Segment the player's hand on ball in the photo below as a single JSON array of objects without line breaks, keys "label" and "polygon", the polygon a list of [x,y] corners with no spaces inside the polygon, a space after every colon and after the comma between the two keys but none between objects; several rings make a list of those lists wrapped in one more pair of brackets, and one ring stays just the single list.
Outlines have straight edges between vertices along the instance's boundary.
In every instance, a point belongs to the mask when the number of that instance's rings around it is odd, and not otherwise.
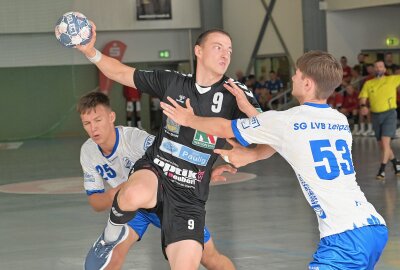
[{"label": "player's hand on ball", "polygon": [[91,20],[90,23],[92,27],[92,37],[90,41],[90,42],[85,45],[77,45],[76,48],[88,57],[93,57],[95,54],[96,53],[94,47],[96,40],[96,26]]},{"label": "player's hand on ball", "polygon": [[183,107],[170,97],[167,97],[168,101],[171,102],[172,106],[164,102],[161,102],[160,105],[163,110],[163,113],[176,123],[183,126],[189,126],[189,125],[191,121],[192,117],[194,117],[194,113],[193,109],[190,104],[190,100],[188,97],[186,100],[186,108]]}]

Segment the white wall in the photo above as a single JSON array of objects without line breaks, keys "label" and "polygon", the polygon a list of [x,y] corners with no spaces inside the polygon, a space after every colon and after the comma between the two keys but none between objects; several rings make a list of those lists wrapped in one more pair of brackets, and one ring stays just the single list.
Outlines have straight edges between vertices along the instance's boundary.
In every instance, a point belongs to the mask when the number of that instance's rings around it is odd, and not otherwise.
[{"label": "white wall", "polygon": [[81,64],[89,63],[80,53],[73,49],[65,48],[59,44],[54,35],[54,25],[59,17],[64,13],[71,10],[76,10],[81,12],[96,23],[98,33],[96,47],[102,49],[106,43],[115,39],[126,43],[128,47],[123,60],[125,62],[149,62],[162,61],[158,57],[159,50],[170,50],[171,57],[165,61],[175,61],[188,60],[190,51],[192,46],[189,40],[188,34],[189,30],[201,27],[199,0],[172,0],[172,20],[136,21],[136,0],[120,0],[116,1],[104,0],[36,0],[32,1],[24,0],[0,0],[0,67],[43,66]]},{"label": "white wall", "polygon": [[[327,39],[328,51],[338,57],[343,55],[347,56],[350,65],[356,64],[356,58],[358,53],[363,49],[383,49],[388,48],[385,43],[386,37],[390,35],[400,38],[400,25],[399,21],[400,5],[394,6],[385,6],[352,10],[342,11],[327,12]],[[400,46],[390,48],[400,49]]]},{"label": "white wall", "polygon": [[53,32],[55,23],[61,15],[69,11],[78,11],[83,13],[90,19],[96,22],[96,25],[99,31],[110,30],[121,30],[166,29],[199,28],[201,26],[200,17],[200,7],[199,0],[171,0],[172,12],[172,20],[136,21],[136,0],[117,0],[113,1],[107,0],[0,0],[0,33],[32,33]]},{"label": "white wall", "polygon": [[400,0],[323,0],[326,2],[327,10],[333,11],[334,10],[340,10],[351,9],[368,7],[379,6],[387,5],[396,4],[400,3]]},{"label": "white wall", "polygon": [[[231,34],[233,41],[233,54],[231,64],[228,73],[233,75],[236,70],[240,69],[245,71],[247,67],[266,13],[261,1],[257,0],[241,1],[243,0],[223,0],[223,19],[224,29]],[[295,60],[303,54],[303,30],[301,0],[280,0],[275,3],[272,16],[286,44],[290,53]],[[281,45],[270,22],[268,26],[258,53],[260,55],[284,53],[283,47]]]}]

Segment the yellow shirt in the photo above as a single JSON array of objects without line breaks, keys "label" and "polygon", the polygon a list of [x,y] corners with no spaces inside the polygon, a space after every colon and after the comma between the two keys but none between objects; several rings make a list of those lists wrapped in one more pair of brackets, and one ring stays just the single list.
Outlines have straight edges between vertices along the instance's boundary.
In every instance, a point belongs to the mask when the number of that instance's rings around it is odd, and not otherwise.
[{"label": "yellow shirt", "polygon": [[393,75],[389,76],[384,76],[380,78],[377,78],[366,81],[359,95],[359,98],[366,98],[369,100],[370,108],[371,112],[376,113],[384,112],[393,109],[397,109],[397,88],[400,84],[400,75]]}]

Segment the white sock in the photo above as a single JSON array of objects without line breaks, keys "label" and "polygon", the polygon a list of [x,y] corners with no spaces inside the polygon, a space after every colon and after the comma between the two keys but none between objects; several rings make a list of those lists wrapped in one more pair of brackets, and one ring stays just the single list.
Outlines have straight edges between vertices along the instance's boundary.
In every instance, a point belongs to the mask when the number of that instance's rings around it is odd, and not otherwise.
[{"label": "white sock", "polygon": [[120,234],[123,227],[123,224],[116,224],[114,223],[109,219],[104,232],[104,238],[105,242],[109,243],[117,240]]}]

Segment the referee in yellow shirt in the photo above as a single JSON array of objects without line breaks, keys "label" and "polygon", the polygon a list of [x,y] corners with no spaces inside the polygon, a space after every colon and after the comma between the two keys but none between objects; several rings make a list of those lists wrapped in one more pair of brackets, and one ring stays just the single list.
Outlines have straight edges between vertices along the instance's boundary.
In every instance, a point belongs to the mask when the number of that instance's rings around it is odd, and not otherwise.
[{"label": "referee in yellow shirt", "polygon": [[[359,95],[360,105],[360,111],[361,115],[367,115],[370,109],[373,129],[381,150],[381,165],[377,175],[377,179],[385,179],[385,168],[388,161],[391,160],[396,175],[400,177],[400,165],[396,158],[390,145],[391,139],[395,137],[397,122],[397,114],[396,110],[397,106],[396,101],[397,90],[396,89],[400,84],[400,75],[385,76],[386,69],[383,60],[379,60],[374,63],[376,78],[366,81]],[[368,99],[370,108],[367,107],[367,101]]]}]

